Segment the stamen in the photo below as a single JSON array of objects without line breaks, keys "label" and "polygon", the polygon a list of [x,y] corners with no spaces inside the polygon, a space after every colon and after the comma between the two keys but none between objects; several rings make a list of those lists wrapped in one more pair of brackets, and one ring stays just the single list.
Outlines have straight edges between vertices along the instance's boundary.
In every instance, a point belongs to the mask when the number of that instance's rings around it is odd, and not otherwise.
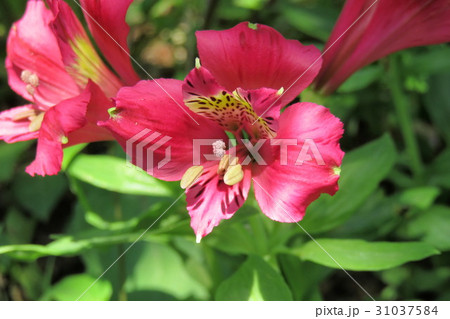
[{"label": "stamen", "polygon": [[32,74],[31,74],[28,80],[30,85],[34,87],[37,87],[39,84],[39,80],[38,76],[34,73]]},{"label": "stamen", "polygon": [[282,87],[277,91],[277,95],[280,96],[284,93],[284,87]]},{"label": "stamen", "polygon": [[31,71],[27,70],[23,70],[20,77],[23,82],[28,83],[28,80],[32,73]]},{"label": "stamen", "polygon": [[258,26],[257,23],[250,23],[249,21],[248,26],[249,28],[253,30],[257,30]]},{"label": "stamen", "polygon": [[26,90],[30,95],[34,95],[35,91],[35,89],[32,85],[28,84],[26,86]]},{"label": "stamen", "polygon": [[222,140],[217,140],[212,144],[213,148],[214,155],[219,158],[223,158],[226,152],[225,150],[226,146],[225,142]]},{"label": "stamen", "polygon": [[334,175],[338,175],[340,176],[341,171],[341,167],[334,167],[333,170]]},{"label": "stamen", "polygon": [[67,144],[69,141],[67,136],[62,136],[61,139],[61,143],[63,144]]},{"label": "stamen", "polygon": [[26,119],[28,119],[36,117],[37,114],[35,110],[31,109],[30,110],[26,110],[13,116],[12,120],[14,121],[18,121]]},{"label": "stamen", "polygon": [[202,236],[199,232],[196,236],[196,243],[199,244],[201,242]]},{"label": "stamen", "polygon": [[36,88],[39,84],[39,78],[36,73],[34,73],[29,70],[23,70],[20,77],[21,77],[21,79],[24,83],[29,85],[34,88]]},{"label": "stamen", "polygon": [[221,159],[218,166],[217,174],[219,175],[223,175],[227,169],[229,165],[230,160],[229,162],[230,156],[227,154],[225,154]]},{"label": "stamen", "polygon": [[26,84],[26,90],[30,95],[34,95],[35,91],[35,88],[39,86],[39,78],[36,73],[31,72],[33,71],[27,70],[23,70],[20,77],[22,81]]},{"label": "stamen", "polygon": [[46,112],[41,112],[41,113],[34,117],[31,121],[29,125],[29,130],[30,132],[34,132],[38,131],[41,127],[42,123],[45,113]]},{"label": "stamen", "polygon": [[220,161],[218,167],[217,174],[222,176],[227,170],[230,166],[232,166],[237,165],[239,160],[238,157],[233,157],[231,158],[229,154],[225,154]]},{"label": "stamen", "polygon": [[180,185],[182,189],[184,189],[188,188],[200,177],[204,170],[203,166],[192,166],[185,172],[180,182]]},{"label": "stamen", "polygon": [[224,176],[224,183],[227,185],[232,186],[238,183],[243,180],[244,174],[244,173],[240,164],[230,166],[227,170]]},{"label": "stamen", "polygon": [[197,57],[195,60],[195,67],[196,69],[200,69],[201,67],[200,59]]},{"label": "stamen", "polygon": [[117,107],[112,107],[107,110],[109,115],[110,115],[111,120],[112,119],[116,118],[117,114],[118,116],[119,110],[118,112]]}]

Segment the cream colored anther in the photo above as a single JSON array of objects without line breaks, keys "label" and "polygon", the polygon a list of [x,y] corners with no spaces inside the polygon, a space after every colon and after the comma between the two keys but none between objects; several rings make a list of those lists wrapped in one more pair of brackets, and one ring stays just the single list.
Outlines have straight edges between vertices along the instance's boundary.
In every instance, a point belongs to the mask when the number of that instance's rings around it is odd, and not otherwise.
[{"label": "cream colored anther", "polygon": [[238,183],[243,180],[244,174],[244,173],[240,164],[236,164],[236,165],[229,166],[224,176],[224,183],[227,185],[232,186]]},{"label": "cream colored anther", "polygon": [[185,172],[180,182],[180,185],[182,189],[184,189],[188,188],[200,177],[204,170],[203,166],[192,166]]},{"label": "cream colored anther", "polygon": [[36,73],[31,72],[33,71],[27,70],[23,70],[20,77],[21,79],[26,85],[25,89],[30,95],[34,95],[35,91],[35,88],[39,86],[39,78]]},{"label": "cream colored anther", "polygon": [[41,127],[42,123],[45,113],[43,112],[39,114],[30,121],[29,127],[29,131],[32,132],[38,131]]},{"label": "cream colored anther", "polygon": [[229,154],[225,154],[221,159],[218,166],[217,173],[219,175],[224,175],[224,174],[230,166],[237,165],[239,160],[238,157],[233,157],[231,158]]},{"label": "cream colored anther", "polygon": [[34,73],[29,70],[23,70],[20,77],[23,82],[32,86],[33,87],[37,87],[39,84],[39,78],[36,73]]}]

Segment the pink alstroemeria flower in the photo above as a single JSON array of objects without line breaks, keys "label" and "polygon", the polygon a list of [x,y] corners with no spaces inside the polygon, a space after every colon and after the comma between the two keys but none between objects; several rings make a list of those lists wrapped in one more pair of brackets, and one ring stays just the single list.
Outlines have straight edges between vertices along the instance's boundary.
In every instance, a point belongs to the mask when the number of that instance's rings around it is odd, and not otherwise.
[{"label": "pink alstroemeria flower", "polygon": [[[139,79],[131,65],[125,48],[128,29],[125,19],[127,9],[132,0],[117,1],[97,0],[85,0],[81,2],[94,38],[112,66],[116,68],[118,76],[105,65],[92,44],[82,25],[68,4],[61,0],[29,0],[24,16],[12,26],[8,37],[6,66],[10,88],[31,103],[0,112],[0,140],[10,143],[38,138],[36,158],[25,170],[31,175],[53,175],[58,173],[61,167],[63,147],[81,143],[112,139],[111,134],[106,130],[97,126],[97,121],[108,119],[107,109],[112,106],[112,98],[123,85],[134,85]],[[92,19],[103,27],[102,34]]]},{"label": "pink alstroemeria flower", "polygon": [[[223,31],[197,31],[198,46],[202,67],[197,62],[197,67],[189,73],[184,82],[170,79],[159,79],[155,81],[142,81],[133,87],[122,88],[117,95],[113,117],[101,125],[109,128],[125,150],[131,145],[138,146],[127,150],[132,161],[155,177],[168,181],[181,180],[181,187],[186,189],[187,206],[198,242],[224,219],[230,219],[246,200],[253,179],[256,198],[264,214],[274,220],[282,222],[295,222],[301,220],[308,205],[323,193],[334,194],[338,188],[339,170],[344,152],[340,151],[339,140],[343,133],[342,123],[324,107],[310,103],[296,103],[281,113],[281,108],[291,101],[306,87],[310,84],[320,67],[318,63],[305,72],[320,55],[319,50],[312,46],[304,46],[300,42],[283,38],[277,31],[267,26],[242,23],[231,29]],[[319,153],[319,162],[308,155],[302,165],[297,162],[307,141],[313,141]],[[256,156],[248,150],[248,142],[254,145],[261,144],[259,151],[263,160],[256,161]],[[201,149],[201,154],[196,153],[194,142],[207,138],[207,145]],[[229,139],[226,132],[233,133],[237,140],[237,145],[228,147]],[[207,160],[203,155],[212,153],[213,160]],[[167,158],[169,146],[171,151],[170,162]],[[200,163],[195,163],[196,154]]]},{"label": "pink alstroemeria flower", "polygon": [[450,0],[377,0],[347,0],[329,39],[324,49],[323,66],[316,80],[316,87],[323,90],[324,94],[329,94],[336,90],[348,77],[361,68],[396,51],[412,47],[442,43],[450,41]]}]

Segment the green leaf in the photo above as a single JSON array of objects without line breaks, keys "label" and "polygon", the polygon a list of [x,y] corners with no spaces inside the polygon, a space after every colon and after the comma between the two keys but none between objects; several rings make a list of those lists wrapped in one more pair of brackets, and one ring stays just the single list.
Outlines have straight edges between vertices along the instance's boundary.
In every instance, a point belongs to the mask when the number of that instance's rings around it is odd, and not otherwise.
[{"label": "green leaf", "polygon": [[7,244],[18,244],[27,243],[31,241],[33,236],[35,227],[36,225],[36,221],[30,218],[25,216],[19,211],[13,208],[9,210],[6,216],[4,224],[7,237]]},{"label": "green leaf", "polygon": [[[46,245],[29,244],[15,245],[6,245],[0,246],[0,254],[6,254],[17,259],[27,261],[31,261],[44,256],[72,256],[77,255],[87,250],[94,248],[114,245],[122,243],[132,243],[142,234],[143,230],[132,233],[114,234],[114,233],[102,231],[97,231],[87,232],[79,236],[62,236]],[[154,237],[154,235],[148,233],[140,239],[144,241]]]},{"label": "green leaf", "polygon": [[360,271],[377,271],[392,268],[408,262],[420,260],[440,253],[433,246],[422,242],[369,242],[361,240],[343,239],[317,239],[316,242],[310,241],[295,252],[301,259],[311,261],[329,267],[338,269],[343,268],[347,270]]},{"label": "green leaf", "polygon": [[[71,275],[64,278],[53,286],[48,293],[49,298],[59,301],[75,301],[94,283],[97,278],[86,274],[77,274],[75,275]],[[112,286],[110,282],[103,279],[100,279],[78,300],[83,301],[105,301],[110,300],[113,292]]]},{"label": "green leaf", "polygon": [[331,9],[321,6],[301,7],[297,6],[283,5],[281,8],[282,15],[290,25],[303,33],[323,41],[327,41],[337,17],[337,12]]},{"label": "green leaf", "polygon": [[346,154],[343,161],[341,177],[339,183],[339,191],[332,197],[327,195],[323,195],[309,207],[304,218],[300,223],[309,233],[317,233],[327,231],[341,224],[353,214],[377,188],[379,183],[385,178],[394,165],[397,156],[394,144],[389,135],[385,135],[380,138]]},{"label": "green leaf", "polygon": [[436,127],[440,132],[446,141],[449,146],[450,144],[450,127],[448,124],[448,120],[450,117],[450,74],[445,73],[432,76],[429,80],[430,87],[428,92],[425,96],[425,105],[429,115],[430,115],[431,119]]},{"label": "green leaf", "polygon": [[447,148],[429,165],[426,176],[428,177],[428,184],[432,185],[441,186],[450,189],[450,149]]},{"label": "green leaf", "polygon": [[294,296],[294,300],[304,301],[305,300],[310,300],[312,301],[321,300],[321,296],[319,288],[320,282],[324,280],[332,271],[331,269],[312,263],[300,260],[297,256],[285,254],[280,254],[278,258],[280,263],[281,268]]},{"label": "green leaf", "polygon": [[115,157],[104,155],[89,155],[81,154],[73,160],[67,171],[69,175],[89,184],[111,191],[128,194],[158,196],[164,197],[173,195],[168,183],[157,180],[136,167],[127,165],[125,160]]},{"label": "green leaf", "polygon": [[62,169],[63,171],[67,170],[68,167],[72,161],[88,144],[78,144],[64,149],[64,153],[62,165]]},{"label": "green leaf", "polygon": [[415,239],[419,238],[422,240],[431,244],[441,251],[446,251],[450,250],[450,208],[445,206],[435,206],[426,211],[422,212],[413,218],[406,226],[405,236]]},{"label": "green leaf", "polygon": [[11,144],[1,143],[0,146],[0,182],[4,182],[9,180],[12,176],[16,165],[20,155],[29,147],[31,143],[27,141],[28,142],[23,142]]},{"label": "green leaf", "polygon": [[205,288],[192,278],[188,274],[181,258],[176,251],[166,245],[152,242],[139,242],[126,254],[127,262],[127,277],[125,285],[126,291],[131,294],[130,299],[151,298],[157,293],[159,293],[158,299],[162,294],[170,299],[170,296],[180,299],[186,299],[193,296],[199,299],[206,299],[208,295]]},{"label": "green leaf", "polygon": [[58,203],[61,197],[65,192],[67,188],[67,183],[65,178],[63,175],[59,175],[42,177],[38,176],[34,177],[29,176],[28,174],[22,173],[15,178],[13,186],[13,193],[18,202],[31,213],[32,213],[35,218],[41,221],[47,221],[50,215],[50,214]]},{"label": "green leaf", "polygon": [[384,196],[382,188],[380,189],[369,196],[369,197],[365,202],[346,222],[329,232],[331,238],[355,238],[369,240],[374,240],[389,233],[398,226],[402,218],[400,214],[402,206],[398,204],[398,198]]},{"label": "green leaf", "polygon": [[425,52],[409,51],[402,51],[402,56],[404,61],[406,74],[412,74],[416,75],[425,76],[434,74],[438,73],[442,73],[446,71],[450,71],[450,59],[448,59],[450,52],[450,48],[445,44],[442,45],[428,46]]},{"label": "green leaf", "polygon": [[269,0],[233,0],[233,4],[238,7],[239,7],[252,10],[258,10],[262,9],[267,2]]},{"label": "green leaf", "polygon": [[341,85],[338,90],[339,93],[347,93],[357,91],[367,87],[379,78],[382,74],[382,68],[378,65],[370,65],[356,72]]},{"label": "green leaf", "polygon": [[399,197],[399,202],[405,205],[407,205],[423,210],[429,208],[440,193],[440,189],[436,187],[428,186],[420,187],[410,188],[401,193]]},{"label": "green leaf", "polygon": [[283,300],[292,300],[292,296],[290,291],[282,276],[260,257],[251,255],[247,259],[242,265],[232,276],[221,283],[216,292],[216,300],[224,300],[229,301],[234,300],[238,301],[253,300],[270,300],[274,301]]}]

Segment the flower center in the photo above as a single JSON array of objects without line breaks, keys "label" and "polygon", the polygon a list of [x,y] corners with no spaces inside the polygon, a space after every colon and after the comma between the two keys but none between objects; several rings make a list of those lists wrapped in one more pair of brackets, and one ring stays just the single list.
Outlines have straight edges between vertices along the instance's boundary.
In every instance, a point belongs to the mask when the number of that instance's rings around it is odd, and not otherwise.
[{"label": "flower center", "polygon": [[[228,154],[224,154],[219,163],[217,170],[217,174],[222,181],[228,186],[232,186],[242,181],[244,177],[244,173],[241,164],[239,164],[239,158]],[[197,180],[206,172],[203,166],[192,166],[185,172],[180,182],[181,188],[186,189],[194,185]]]}]

